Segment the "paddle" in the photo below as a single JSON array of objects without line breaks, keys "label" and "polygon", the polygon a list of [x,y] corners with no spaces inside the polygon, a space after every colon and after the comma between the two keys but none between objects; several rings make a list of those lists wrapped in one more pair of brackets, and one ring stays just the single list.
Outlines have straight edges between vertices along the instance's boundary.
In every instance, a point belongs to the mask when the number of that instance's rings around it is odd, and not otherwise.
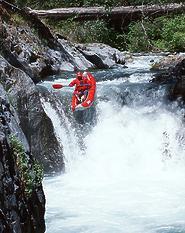
[{"label": "paddle", "polygon": [[[52,84],[52,87],[55,89],[60,89],[67,86],[60,84]],[[75,94],[75,95],[79,102],[81,102],[81,100],[77,94]]]},{"label": "paddle", "polygon": [[64,87],[65,87],[65,85],[59,84],[52,84],[52,87],[55,89],[60,89]]}]

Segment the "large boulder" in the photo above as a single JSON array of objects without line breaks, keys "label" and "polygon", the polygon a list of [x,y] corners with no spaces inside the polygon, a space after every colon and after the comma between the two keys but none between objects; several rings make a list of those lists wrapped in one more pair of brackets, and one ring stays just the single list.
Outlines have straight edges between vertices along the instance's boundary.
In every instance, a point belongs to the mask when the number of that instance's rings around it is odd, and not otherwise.
[{"label": "large boulder", "polygon": [[59,74],[64,71],[73,71],[75,66],[76,67],[81,70],[85,70],[96,66],[83,56],[83,54],[75,48],[75,45],[64,39],[58,38],[52,38],[56,42],[58,46],[52,47],[47,46],[39,37],[34,34],[30,27],[24,25],[24,27],[21,26],[17,27],[16,26],[3,23],[5,29],[4,38],[1,50],[4,56],[12,65],[23,70],[26,74],[30,76],[35,83],[39,82],[42,79],[50,75]]},{"label": "large boulder", "polygon": [[63,155],[62,149],[58,142],[54,132],[54,128],[50,119],[46,114],[44,110],[40,99],[40,95],[35,85],[29,76],[22,71],[13,67],[0,56],[0,77],[3,82],[3,85],[7,91],[10,100],[18,115],[21,127],[26,137],[32,153],[35,158],[36,158],[43,164],[45,172],[49,172],[60,171],[64,168],[63,158],[62,153]]},{"label": "large boulder", "polygon": [[171,70],[170,75],[174,77],[175,77],[176,81],[175,85],[171,88],[170,95],[170,96],[172,99],[176,99],[180,97],[184,102],[185,100],[185,59],[184,59],[179,63]]},{"label": "large boulder", "polygon": [[60,50],[48,49],[47,52],[47,56],[49,56],[53,63],[53,67],[61,73],[61,72],[66,71],[74,71],[74,67],[75,67],[80,70],[85,70],[91,68],[95,68],[96,66],[90,61],[76,48],[75,49],[75,44],[74,44],[70,42],[65,39],[58,38],[58,41],[65,52],[66,53],[68,54],[68,58],[64,57],[63,58],[63,54]]},{"label": "large boulder", "polygon": [[167,83],[171,84],[171,86],[169,92],[169,97],[171,100],[175,100],[179,98],[185,101],[185,58],[184,58],[180,57],[182,58],[174,62],[175,66],[171,66],[164,72],[157,74],[155,78],[151,81],[153,82],[161,84],[165,84]]},{"label": "large boulder", "polygon": [[[0,232],[3,233],[43,233],[45,232],[45,223],[44,219],[45,209],[45,198],[41,182],[42,180],[42,169],[38,170],[39,166],[35,167],[36,163],[31,154],[24,148],[26,142],[21,142],[19,133],[16,137],[13,130],[13,126],[17,120],[12,107],[10,110],[10,105],[5,98],[4,93],[3,94],[3,98],[1,95],[0,104],[0,174]],[[19,126],[18,133],[22,131]]]},{"label": "large boulder", "polygon": [[0,38],[2,42],[1,50],[5,58],[14,66],[23,70],[26,74],[30,76],[35,83],[39,82],[42,79],[50,75],[54,75],[59,74],[64,71],[73,71],[75,67],[79,70],[85,70],[94,68],[103,69],[111,68],[115,65],[125,65],[125,54],[116,49],[104,44],[99,43],[87,44],[84,45],[80,44],[74,44],[68,41],[62,36],[58,34],[54,35],[47,26],[39,18],[34,15],[30,15],[29,11],[21,10],[22,18],[22,26],[19,21],[15,23],[13,18],[11,23],[3,20],[1,24],[3,38]]},{"label": "large boulder", "polygon": [[164,54],[164,55],[158,62],[154,63],[151,69],[151,70],[158,71],[167,71],[169,69],[173,69],[173,67],[174,67],[184,59],[185,59],[185,53],[170,54],[166,53],[168,54]]},{"label": "large boulder", "polygon": [[94,64],[96,68],[103,69],[111,68],[112,67],[118,64],[121,65],[125,65],[125,56],[124,52],[120,52],[118,49],[110,47],[111,46],[99,43],[94,43],[90,44],[77,44],[76,47],[84,56],[87,59],[92,63]]}]

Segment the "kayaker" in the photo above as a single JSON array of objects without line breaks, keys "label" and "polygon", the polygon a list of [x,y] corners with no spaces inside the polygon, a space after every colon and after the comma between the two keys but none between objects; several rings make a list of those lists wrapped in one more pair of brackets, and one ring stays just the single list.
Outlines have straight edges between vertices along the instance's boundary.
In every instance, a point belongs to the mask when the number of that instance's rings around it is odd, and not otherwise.
[{"label": "kayaker", "polygon": [[69,87],[71,87],[75,86],[75,89],[73,94],[77,97],[78,101],[81,102],[82,102],[84,98],[85,99],[89,88],[91,87],[91,83],[88,80],[86,75],[83,75],[85,72],[82,74],[81,72],[77,72],[76,78],[69,84]]}]

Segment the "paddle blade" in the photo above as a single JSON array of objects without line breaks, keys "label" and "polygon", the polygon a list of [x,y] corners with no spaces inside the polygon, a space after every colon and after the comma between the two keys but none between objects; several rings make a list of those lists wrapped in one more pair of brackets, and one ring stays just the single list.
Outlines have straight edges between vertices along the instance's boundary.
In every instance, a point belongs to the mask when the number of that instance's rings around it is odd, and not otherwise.
[{"label": "paddle blade", "polygon": [[60,89],[64,86],[61,84],[54,84],[51,86],[55,89]]}]

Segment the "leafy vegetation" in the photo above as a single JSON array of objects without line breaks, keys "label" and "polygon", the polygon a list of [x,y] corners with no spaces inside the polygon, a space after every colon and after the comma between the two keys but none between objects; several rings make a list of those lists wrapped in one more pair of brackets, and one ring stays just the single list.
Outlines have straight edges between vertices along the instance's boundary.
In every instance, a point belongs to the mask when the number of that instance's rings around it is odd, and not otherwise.
[{"label": "leafy vegetation", "polygon": [[[172,3],[175,1],[173,0],[46,0],[14,0],[14,1],[17,5],[22,6],[22,7],[26,5],[34,8],[47,9],[59,7],[72,7],[91,6],[98,6],[111,7],[127,5],[134,5],[157,4]],[[174,2],[178,3],[182,2],[182,0],[177,0]]]},{"label": "leafy vegetation", "polygon": [[184,14],[179,16],[163,17],[156,18],[154,21],[150,21],[149,19],[141,21],[131,23],[126,31],[121,33],[116,31],[108,25],[109,24],[102,20],[92,21],[83,22],[83,23],[73,21],[72,19],[65,21],[56,22],[46,21],[52,27],[55,32],[59,33],[64,36],[68,39],[74,42],[85,43],[99,42],[108,44],[121,50],[128,50],[133,52],[144,51],[185,51],[185,18]]},{"label": "leafy vegetation", "polygon": [[112,41],[109,37],[111,29],[108,28],[107,23],[102,20],[93,21],[77,22],[72,20],[74,19],[69,19],[65,21],[61,21],[57,23],[50,20],[49,19],[46,23],[50,25],[54,32],[60,33],[61,34],[68,39],[74,42],[84,43],[99,42],[104,42],[108,43]]},{"label": "leafy vegetation", "polygon": [[18,26],[25,25],[26,24],[25,20],[20,14],[14,13],[11,18],[12,18],[13,22]]},{"label": "leafy vegetation", "polygon": [[[141,21],[133,22],[127,27],[122,28],[122,31],[116,31],[109,22],[101,20],[81,22],[76,22],[72,18],[65,21],[50,20],[46,20],[46,22],[56,33],[60,34],[73,42],[82,43],[100,42],[108,44],[121,50],[129,50],[133,52],[144,51],[185,51],[185,16],[183,15],[178,16],[172,15],[168,15],[168,16],[157,18],[153,20],[144,17]],[[36,9],[49,9],[59,7],[70,7],[93,6],[103,6],[109,10],[115,6],[132,5],[157,4],[174,3],[174,0],[103,0],[39,0],[12,0],[21,7],[25,6],[29,6]],[[175,0],[176,3],[180,3],[182,0]]]},{"label": "leafy vegetation", "polygon": [[141,22],[136,22],[131,24],[129,28],[129,31],[126,37],[127,41],[128,49],[132,51],[149,51],[153,50],[170,51],[184,51],[185,49],[185,15],[180,15],[182,16],[174,16],[170,18],[168,17],[162,17],[155,19],[152,23],[148,20],[144,21],[143,23]]},{"label": "leafy vegetation", "polygon": [[19,140],[13,135],[11,135],[10,138],[10,145],[13,152],[18,169],[21,180],[24,186],[24,190],[27,197],[31,196],[32,192],[33,192],[34,188],[38,187],[41,183],[43,178],[43,169],[39,163],[35,160],[31,161],[29,157],[25,152],[23,146]]}]

